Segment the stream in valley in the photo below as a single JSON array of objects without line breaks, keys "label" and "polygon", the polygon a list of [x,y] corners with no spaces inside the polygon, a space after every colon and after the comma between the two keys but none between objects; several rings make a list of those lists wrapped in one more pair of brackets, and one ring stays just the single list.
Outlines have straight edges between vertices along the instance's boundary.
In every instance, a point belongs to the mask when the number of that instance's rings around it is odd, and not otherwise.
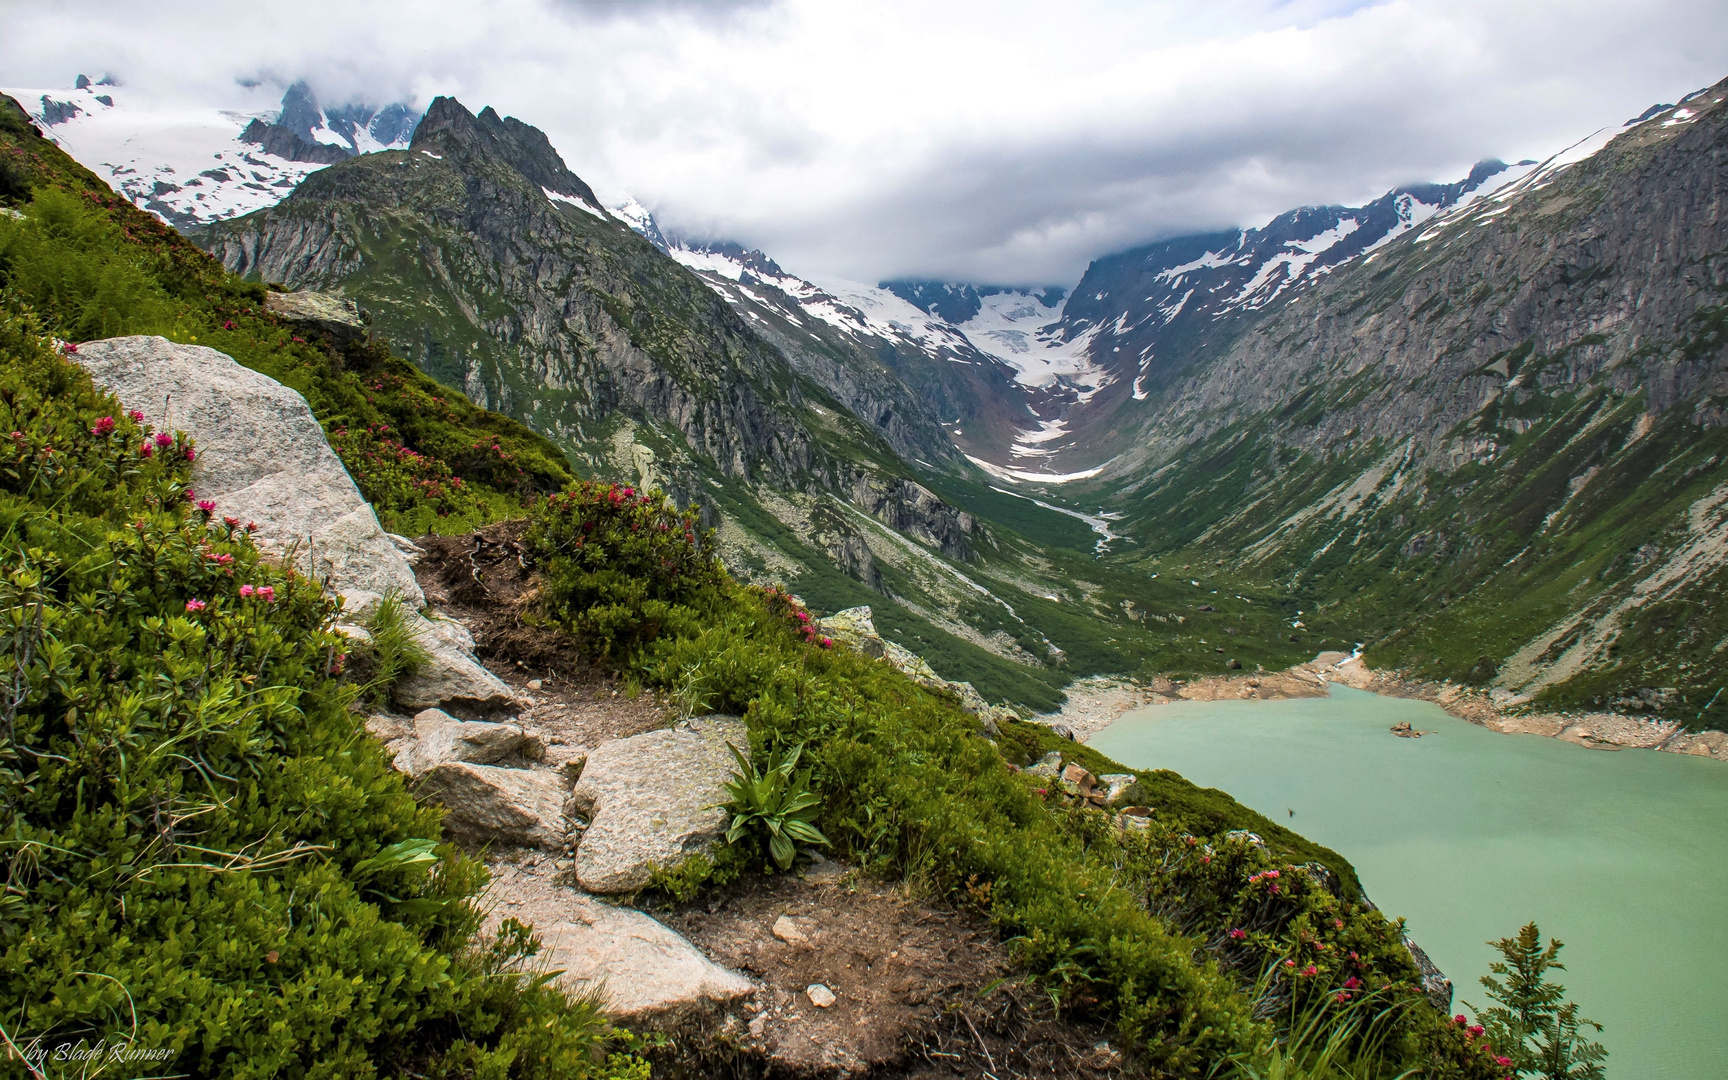
[{"label": "stream in valley", "polygon": [[[1334,687],[1330,697],[1279,701],[1178,702],[1133,711],[1089,740],[1091,745],[1134,769],[1169,768],[1201,785],[1223,789],[1243,803],[1341,853],[1355,865],[1367,893],[1384,912],[1407,919],[1410,934],[1456,985],[1455,1001],[1487,1005],[1478,980],[1498,954],[1484,942],[1513,934],[1528,920],[1565,942],[1560,979],[1583,1014],[1604,1024],[1608,1075],[1616,1080],[1719,1080],[1728,1074],[1728,763],[1640,749],[1606,753],[1535,735],[1504,735],[1452,717],[1435,704]],[[1430,734],[1418,739],[1396,737],[1387,729],[1401,719]]]}]

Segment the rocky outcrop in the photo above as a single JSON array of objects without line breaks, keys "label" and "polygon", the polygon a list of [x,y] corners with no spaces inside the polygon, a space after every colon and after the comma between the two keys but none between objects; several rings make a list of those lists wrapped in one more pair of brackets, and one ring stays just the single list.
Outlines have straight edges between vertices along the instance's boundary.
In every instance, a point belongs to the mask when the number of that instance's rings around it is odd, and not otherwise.
[{"label": "rocky outcrop", "polygon": [[951,558],[964,561],[972,558],[971,540],[979,527],[972,515],[953,507],[916,482],[904,478],[887,483],[867,476],[859,476],[849,496],[854,504],[897,531],[923,541]]},{"label": "rocky outcrop", "polygon": [[293,131],[279,124],[269,123],[254,117],[240,135],[239,141],[257,146],[266,153],[288,160],[327,165],[342,161],[353,156],[353,152],[344,146],[312,142],[302,138]]},{"label": "rocky outcrop", "polygon": [[655,868],[672,868],[692,854],[704,851],[719,837],[729,819],[719,804],[726,798],[721,786],[737,767],[728,748],[729,744],[749,754],[748,733],[742,721],[732,717],[711,716],[688,722],[677,729],[657,731],[604,743],[590,753],[571,799],[572,813],[588,819],[576,858],[576,878],[584,889],[599,894],[629,893],[646,887]]},{"label": "rocky outcrop", "polygon": [[309,291],[284,293],[271,292],[266,295],[265,307],[285,322],[310,325],[329,334],[339,342],[363,337],[366,331],[366,324],[356,304],[352,301],[334,294]]},{"label": "rocky outcrop", "polygon": [[410,711],[447,705],[479,713],[510,704],[511,690],[472,658],[472,640],[458,624],[417,614],[425,601],[409,563],[354,484],[301,394],[211,348],[173,343],[161,337],[124,337],[84,343],[74,357],[97,381],[160,430],[183,430],[194,440],[196,455],[192,476],[198,498],[215,501],[217,513],[255,524],[252,535],[261,548],[324,582],[343,599],[343,618],[351,623],[367,616],[387,594],[399,596],[411,613],[410,624],[433,659],[397,685],[398,704]]},{"label": "rocky outcrop", "polygon": [[920,657],[896,643],[883,638],[874,627],[872,612],[868,605],[840,611],[816,621],[817,630],[835,641],[866,656],[884,660],[921,685],[955,695],[961,707],[985,721],[987,731],[993,732],[995,723],[1019,718],[1011,707],[989,704],[970,682],[953,682],[942,678]]},{"label": "rocky outcrop", "polygon": [[1406,937],[1404,943],[1419,972],[1422,989],[1429,1002],[1442,1013],[1450,1013],[1454,989],[1452,982],[1436,966],[1421,947]]}]

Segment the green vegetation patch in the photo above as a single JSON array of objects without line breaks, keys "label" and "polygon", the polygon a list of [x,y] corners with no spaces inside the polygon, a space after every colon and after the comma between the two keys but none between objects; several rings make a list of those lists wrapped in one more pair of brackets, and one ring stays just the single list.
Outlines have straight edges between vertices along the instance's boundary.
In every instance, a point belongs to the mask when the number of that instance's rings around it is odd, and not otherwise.
[{"label": "green vegetation patch", "polygon": [[482,865],[441,845],[438,812],[418,806],[350,706],[358,688],[338,678],[344,641],[330,631],[336,604],[316,583],[264,561],[246,532],[188,491],[191,447],[182,434],[150,431],[51,349],[33,325],[0,316],[0,472],[0,647],[10,659],[0,723],[0,844],[5,848],[0,907],[0,1013],[12,1044],[126,1046],[138,1074],[265,1077],[318,1075],[533,1076],[646,1076],[590,1001],[571,1001],[526,968],[538,945],[523,927],[511,927],[489,944],[478,937]]}]

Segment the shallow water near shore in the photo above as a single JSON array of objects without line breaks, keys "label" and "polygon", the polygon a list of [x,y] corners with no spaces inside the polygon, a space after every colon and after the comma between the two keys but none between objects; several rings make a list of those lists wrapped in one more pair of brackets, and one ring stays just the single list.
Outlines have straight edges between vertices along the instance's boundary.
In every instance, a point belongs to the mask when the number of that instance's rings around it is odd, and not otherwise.
[{"label": "shallow water near shore", "polygon": [[[1172,768],[1197,784],[1223,789],[1243,803],[1341,853],[1355,865],[1367,893],[1384,912],[1406,917],[1410,934],[1455,983],[1455,1000],[1487,1005],[1478,980],[1498,956],[1485,941],[1511,935],[1528,920],[1565,942],[1561,980],[1584,1015],[1604,1024],[1608,1075],[1616,1080],[1719,1080],[1728,1074],[1728,764],[1641,749],[1605,753],[1534,735],[1503,735],[1455,718],[1436,705],[1334,686],[1331,697],[1277,701],[1181,702],[1134,710],[1092,738],[1089,744],[1132,768]],[[1416,740],[1396,737],[1387,728],[1401,719],[1430,734]]]}]

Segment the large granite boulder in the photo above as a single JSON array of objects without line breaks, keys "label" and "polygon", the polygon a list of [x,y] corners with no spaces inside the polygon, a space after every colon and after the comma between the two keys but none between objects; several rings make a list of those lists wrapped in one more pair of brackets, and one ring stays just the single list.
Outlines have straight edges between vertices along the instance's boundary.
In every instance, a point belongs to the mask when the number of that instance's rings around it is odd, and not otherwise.
[{"label": "large granite boulder", "polygon": [[[139,335],[83,343],[74,358],[103,386],[160,430],[185,430],[197,445],[192,477],[198,497],[215,501],[218,513],[257,523],[253,536],[260,546],[324,581],[344,599],[344,621],[362,620],[386,594],[398,594],[413,612],[425,603],[411,565],[360,493],[301,394],[215,350]],[[449,620],[425,620],[415,613],[412,624],[434,660],[398,686],[398,705],[410,711],[452,703],[477,711],[506,706],[514,698],[508,687],[473,660],[468,632]]]},{"label": "large granite boulder", "polygon": [[448,762],[434,766],[419,776],[415,793],[443,804],[448,809],[444,828],[453,836],[474,842],[489,842],[554,849],[564,846],[563,812],[567,797],[567,782],[559,772],[550,770],[511,768],[463,762]]},{"label": "large granite boulder", "polygon": [[747,729],[740,719],[712,715],[674,729],[656,731],[604,743],[589,754],[571,799],[572,812],[589,820],[575,860],[577,880],[589,893],[626,894],[646,886],[655,867],[669,868],[712,845],[729,819],[719,804],[726,798],[722,786],[736,768],[727,744],[748,753]]},{"label": "large granite boulder", "polygon": [[139,411],[159,430],[184,430],[194,439],[198,453],[192,475],[199,498],[215,500],[219,513],[258,523],[254,536],[261,546],[283,554],[293,548],[296,561],[344,596],[351,614],[362,612],[389,591],[400,594],[412,608],[424,602],[412,569],[381,526],[326,439],[323,431],[301,394],[211,348],[140,336],[99,340],[82,345],[74,358],[128,407]]},{"label": "large granite boulder", "polygon": [[711,961],[690,942],[646,914],[573,893],[567,899],[568,919],[535,926],[544,944],[539,957],[550,970],[563,970],[558,982],[573,993],[603,990],[607,1015],[625,1023],[670,1023],[712,1010],[756,991],[753,980]]},{"label": "large granite boulder", "polygon": [[95,379],[160,430],[184,430],[198,445],[192,476],[200,499],[215,499],[217,512],[257,523],[256,542],[281,554],[294,549],[295,561],[341,593],[352,613],[370,606],[386,593],[399,593],[414,608],[424,603],[415,575],[349,477],[304,398],[276,380],[241,366],[230,356],[202,346],[179,346],[164,337],[114,337],[81,345],[75,357]]}]

